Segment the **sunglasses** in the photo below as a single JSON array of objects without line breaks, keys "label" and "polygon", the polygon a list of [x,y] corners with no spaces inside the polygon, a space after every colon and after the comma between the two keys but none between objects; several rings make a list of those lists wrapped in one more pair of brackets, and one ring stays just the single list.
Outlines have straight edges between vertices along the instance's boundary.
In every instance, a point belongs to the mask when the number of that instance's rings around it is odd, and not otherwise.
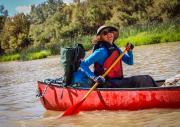
[{"label": "sunglasses", "polygon": [[103,31],[102,32],[103,35],[107,35],[109,33],[113,33],[115,31],[112,29],[108,29]]}]

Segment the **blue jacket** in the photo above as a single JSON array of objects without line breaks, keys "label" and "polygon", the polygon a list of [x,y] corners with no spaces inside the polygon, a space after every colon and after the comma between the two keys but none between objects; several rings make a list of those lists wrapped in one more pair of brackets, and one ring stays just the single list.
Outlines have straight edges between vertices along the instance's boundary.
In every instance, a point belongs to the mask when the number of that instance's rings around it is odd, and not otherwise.
[{"label": "blue jacket", "polygon": [[[84,60],[82,61],[81,62],[80,66],[77,72],[74,72],[73,75],[72,83],[79,83],[84,84],[84,87],[89,87],[89,78],[91,78],[95,76],[94,72],[91,69],[90,71],[90,66],[92,65],[96,62],[97,62],[101,65],[103,65],[104,61],[108,58],[108,52],[106,48],[102,47],[102,48],[97,49],[88,57]],[[129,65],[133,65],[134,61],[133,63],[133,55],[132,51],[130,51],[122,57],[122,61],[127,64]],[[122,53],[122,50],[119,48],[120,53]]]}]

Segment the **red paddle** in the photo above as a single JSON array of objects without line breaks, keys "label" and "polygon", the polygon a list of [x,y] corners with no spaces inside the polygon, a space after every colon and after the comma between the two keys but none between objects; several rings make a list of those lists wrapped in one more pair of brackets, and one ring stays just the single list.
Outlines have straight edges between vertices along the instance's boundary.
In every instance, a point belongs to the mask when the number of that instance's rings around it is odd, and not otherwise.
[{"label": "red paddle", "polygon": [[[59,117],[65,116],[74,115],[79,113],[80,112],[80,108],[82,104],[86,99],[98,85],[97,81],[92,88],[88,91],[81,101],[77,103],[74,105],[73,105],[66,110],[62,115],[62,116]],[[105,77],[117,63],[123,56],[129,48],[129,47],[125,49],[115,61],[108,69],[102,76]]]}]

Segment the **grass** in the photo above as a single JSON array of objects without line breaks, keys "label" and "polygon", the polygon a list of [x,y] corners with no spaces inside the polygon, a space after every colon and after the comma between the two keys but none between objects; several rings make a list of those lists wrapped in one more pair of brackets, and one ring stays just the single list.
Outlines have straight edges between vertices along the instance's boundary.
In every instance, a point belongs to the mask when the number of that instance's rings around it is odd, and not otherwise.
[{"label": "grass", "polygon": [[[121,47],[121,46],[125,46],[127,42],[132,42],[135,46],[142,45],[152,44],[168,42],[180,41],[180,19],[175,19],[173,20],[161,23],[156,22],[145,24],[139,24],[123,28],[120,29],[119,34],[120,32],[120,36],[117,41],[116,39],[116,44]],[[78,40],[76,41],[82,43],[86,50],[88,50],[92,48],[91,40],[93,36],[91,35],[85,35],[87,36],[83,36],[75,40]]]},{"label": "grass", "polygon": [[29,60],[33,60],[38,59],[46,58],[51,54],[50,51],[46,50],[43,50],[39,52],[29,53],[27,56],[28,61]]},{"label": "grass", "polygon": [[118,46],[126,46],[124,45],[128,42],[132,42],[135,45],[143,45],[159,43],[169,42],[178,41],[180,40],[180,20],[175,20],[171,21],[163,23],[156,23],[141,25],[137,25],[128,27],[120,30],[120,37],[117,41]]},{"label": "grass", "polygon": [[11,61],[20,60],[20,54],[8,54],[10,55],[6,55],[0,56],[0,62],[4,62]]},{"label": "grass", "polygon": [[0,62],[5,62],[10,61],[21,60],[25,61],[26,60],[32,60],[45,58],[51,55],[51,54],[49,50],[44,50],[40,51],[34,52],[24,54],[20,53],[22,54],[12,54],[0,56]]},{"label": "grass", "polygon": [[20,56],[20,60],[27,61],[25,60],[29,60],[40,59],[45,58],[51,55],[52,55],[51,50],[46,48],[46,49],[42,46],[38,46],[40,47],[30,47],[27,49],[23,49],[25,50],[21,51]]}]

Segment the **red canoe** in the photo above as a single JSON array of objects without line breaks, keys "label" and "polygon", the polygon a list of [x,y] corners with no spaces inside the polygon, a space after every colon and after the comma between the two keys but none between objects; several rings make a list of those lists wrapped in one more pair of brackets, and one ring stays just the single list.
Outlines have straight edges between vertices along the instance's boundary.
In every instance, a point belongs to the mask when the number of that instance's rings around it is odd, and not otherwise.
[{"label": "red canoe", "polygon": [[[85,101],[81,106],[81,110],[131,110],[135,110],[153,108],[180,108],[180,86],[174,86],[170,87],[162,87],[140,88],[99,88],[92,92],[92,93]],[[81,88],[66,88],[54,83],[48,84],[38,81],[38,85],[39,95],[41,95],[40,99],[43,105],[47,110],[51,110],[62,111],[77,103],[82,100],[82,99],[89,89]],[[162,81],[158,81],[159,83]]]}]

